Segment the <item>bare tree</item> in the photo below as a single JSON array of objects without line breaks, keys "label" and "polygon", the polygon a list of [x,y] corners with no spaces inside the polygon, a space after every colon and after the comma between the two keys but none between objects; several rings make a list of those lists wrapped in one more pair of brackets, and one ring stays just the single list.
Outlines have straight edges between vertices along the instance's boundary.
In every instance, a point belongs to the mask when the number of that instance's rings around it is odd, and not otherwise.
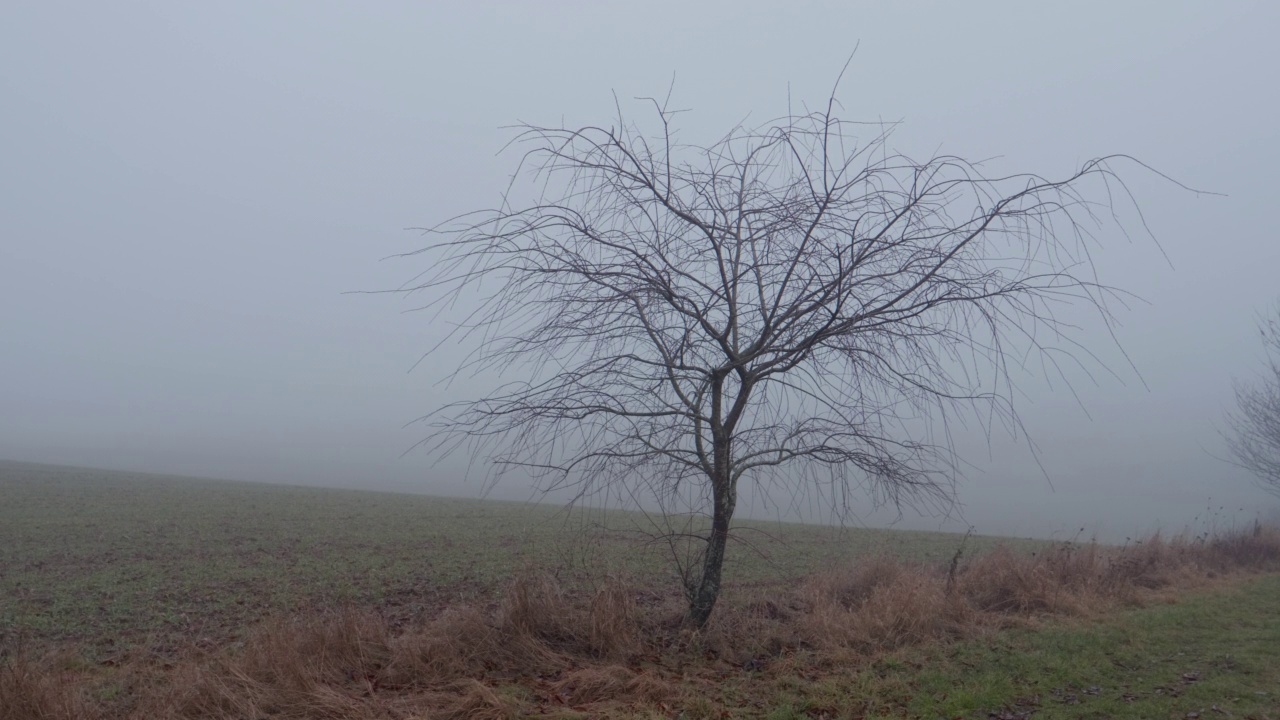
[{"label": "bare tree", "polygon": [[1255,477],[1259,485],[1273,494],[1280,495],[1280,303],[1277,303],[1271,314],[1259,319],[1258,328],[1266,356],[1266,364],[1261,377],[1255,382],[1234,381],[1236,408],[1228,417],[1227,444],[1237,464],[1250,471]]},{"label": "bare tree", "polygon": [[888,149],[889,126],[841,120],[832,99],[820,110],[793,113],[755,128],[740,126],[705,147],[680,143],[666,101],[648,100],[656,123],[648,134],[619,114],[613,128],[520,126],[512,145],[525,151],[501,207],[462,215],[428,231],[430,268],[403,290],[429,292],[428,307],[455,323],[447,341],[472,347],[456,372],[499,373],[505,383],[484,397],[448,405],[423,418],[432,430],[424,444],[441,453],[462,448],[491,463],[493,480],[512,470],[535,477],[541,489],[646,497],[666,509],[690,502],[710,520],[697,531],[698,563],[685,578],[689,626],[702,627],[717,601],[732,517],[744,482],[763,488],[816,489],[844,510],[859,487],[881,503],[949,502],[958,467],[947,425],[959,412],[1020,435],[1010,365],[1059,370],[1062,360],[1089,359],[1060,309],[1083,304],[1110,328],[1115,291],[1097,281],[1090,254],[1097,229],[1115,219],[1113,200],[1132,201],[1112,169],[1121,156],[1094,159],[1058,181],[1030,174],[987,176],[978,164],[943,154],[918,161]]}]

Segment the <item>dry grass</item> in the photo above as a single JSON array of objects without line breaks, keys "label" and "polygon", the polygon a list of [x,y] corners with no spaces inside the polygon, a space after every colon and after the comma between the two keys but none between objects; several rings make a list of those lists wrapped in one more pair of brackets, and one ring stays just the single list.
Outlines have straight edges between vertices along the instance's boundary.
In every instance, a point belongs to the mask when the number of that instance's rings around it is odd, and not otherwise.
[{"label": "dry grass", "polygon": [[964,614],[963,606],[946,593],[943,575],[926,566],[905,564],[890,557],[879,557],[863,563],[846,573],[831,573],[816,577],[809,587],[810,599],[808,611],[800,617],[800,623],[812,646],[829,650],[845,648],[869,652],[954,634]]},{"label": "dry grass", "polygon": [[443,720],[512,720],[522,716],[520,704],[504,698],[483,683],[473,679],[459,681],[452,689],[452,694],[444,695],[434,711],[426,717],[437,717]]},{"label": "dry grass", "polygon": [[513,718],[539,712],[601,714],[678,706],[706,699],[689,690],[690,678],[782,661],[816,666],[853,662],[904,645],[956,638],[1044,615],[1088,615],[1210,582],[1223,575],[1280,569],[1280,529],[1258,526],[1214,537],[1154,537],[1121,548],[1066,542],[1043,552],[1020,554],[1003,548],[947,567],[908,563],[888,556],[869,557],[853,566],[816,575],[796,587],[727,596],[708,628],[692,634],[678,630],[679,596],[639,605],[637,590],[618,578],[608,578],[591,594],[571,594],[547,575],[529,573],[511,582],[500,603],[485,607],[453,606],[427,622],[396,630],[375,613],[353,609],[305,614],[264,624],[241,646],[205,652],[192,647],[170,662],[141,661],[114,669],[68,668],[56,658],[13,657],[0,663],[0,716],[9,720],[80,718],[270,719],[333,718]]},{"label": "dry grass", "polygon": [[88,705],[85,701],[78,683],[66,673],[58,670],[56,659],[50,658],[38,663],[23,655],[6,660],[0,660],[0,717],[16,720],[72,720],[90,716]]},{"label": "dry grass", "polygon": [[637,622],[637,607],[634,590],[625,581],[611,576],[593,596],[588,613],[589,648],[597,656],[607,658],[625,658],[639,650],[640,637]]},{"label": "dry grass", "polygon": [[605,665],[583,668],[566,674],[564,678],[554,685],[554,690],[569,702],[590,704],[606,702],[639,703],[659,703],[675,696],[679,690],[668,682],[650,672],[638,671],[619,665]]}]

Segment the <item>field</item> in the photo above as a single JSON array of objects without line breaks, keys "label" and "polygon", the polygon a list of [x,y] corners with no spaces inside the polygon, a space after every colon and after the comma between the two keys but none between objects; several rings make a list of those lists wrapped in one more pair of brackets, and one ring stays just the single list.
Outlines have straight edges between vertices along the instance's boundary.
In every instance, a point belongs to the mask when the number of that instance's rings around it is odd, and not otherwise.
[{"label": "field", "polygon": [[704,635],[691,638],[669,629],[680,600],[663,544],[651,542],[643,516],[618,512],[571,513],[549,506],[203,480],[0,462],[0,714],[15,718],[126,717],[683,717],[974,717],[1280,717],[1280,576],[1280,536],[1265,528],[1216,539],[1160,539],[1123,550],[1078,544],[967,538],[961,570],[945,570],[963,540],[954,535],[744,522],[738,533],[749,543],[731,549],[724,608]]},{"label": "field", "polygon": [[[270,615],[302,608],[340,604],[375,605],[396,616],[415,617],[447,603],[491,595],[521,569],[534,568],[568,574],[612,572],[676,588],[665,544],[652,542],[644,518],[628,513],[568,513],[556,506],[257,484],[0,462],[0,639],[78,641],[105,653],[172,636],[220,641]],[[850,529],[775,523],[742,523],[739,533],[751,545],[736,547],[726,571],[727,586],[784,583],[849,559],[879,553],[941,562],[954,553],[962,538],[950,534]],[[970,537],[965,546],[976,553],[997,543],[995,538]]]}]

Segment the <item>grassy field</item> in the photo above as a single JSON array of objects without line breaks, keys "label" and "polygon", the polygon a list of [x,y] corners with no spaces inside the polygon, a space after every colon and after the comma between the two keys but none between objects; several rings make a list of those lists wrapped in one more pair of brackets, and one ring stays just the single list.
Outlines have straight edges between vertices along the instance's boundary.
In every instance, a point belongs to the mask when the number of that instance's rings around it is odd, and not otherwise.
[{"label": "grassy field", "polygon": [[771,720],[828,717],[988,718],[998,720],[1101,718],[1116,720],[1150,720],[1160,718],[1280,718],[1280,577],[1272,576],[1195,593],[1176,602],[1089,619],[1043,623],[953,644],[914,647],[888,654],[860,667],[806,679],[803,673],[786,672],[724,683],[714,704],[742,709],[754,708]]},{"label": "grassy field", "polygon": [[1024,720],[1031,718],[1280,718],[1280,531],[1260,526],[1210,538],[1151,539],[1127,547],[968,538],[964,563],[946,570],[961,540],[957,535],[743,523],[754,549],[736,548],[727,567],[728,591],[710,626],[691,636],[679,631],[680,598],[662,545],[648,541],[641,516],[624,513],[569,514],[548,506],[263,485],[0,462],[0,715],[9,720],[173,718],[179,720],[502,718],[763,718],[767,720],[885,718]]},{"label": "grassy field", "polygon": [[[553,506],[256,484],[0,462],[0,643],[66,641],[85,643],[94,653],[112,653],[144,643],[161,647],[172,638],[223,641],[268,615],[310,606],[341,603],[377,606],[395,617],[414,618],[448,603],[492,593],[520,568],[623,573],[646,582],[676,587],[664,544],[650,542],[642,517],[627,513],[568,514]],[[786,582],[816,570],[873,553],[942,561],[954,554],[961,538],[950,534],[849,529],[769,523],[740,523],[741,533],[752,545],[732,548],[726,571],[727,585]],[[997,541],[976,536],[967,540],[966,551],[979,552]]]}]

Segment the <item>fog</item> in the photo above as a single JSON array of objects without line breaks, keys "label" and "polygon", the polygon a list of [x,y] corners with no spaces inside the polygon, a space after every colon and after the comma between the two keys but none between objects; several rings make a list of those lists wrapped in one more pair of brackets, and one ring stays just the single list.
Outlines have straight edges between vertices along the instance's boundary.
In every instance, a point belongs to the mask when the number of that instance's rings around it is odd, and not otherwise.
[{"label": "fog", "polygon": [[[463,464],[409,451],[423,429],[405,424],[466,387],[442,388],[449,351],[411,368],[444,332],[402,297],[343,293],[395,287],[425,268],[411,259],[380,259],[423,245],[421,234],[405,230],[495,203],[517,159],[500,153],[513,122],[607,123],[619,99],[672,92],[686,138],[712,141],[738,121],[775,117],[794,101],[821,102],[855,46],[839,96],[847,118],[904,122],[892,144],[903,151],[995,159],[995,167],[1062,177],[1093,156],[1127,152],[1184,183],[1225,196],[1195,195],[1143,172],[1126,177],[1158,242],[1111,232],[1096,259],[1102,279],[1143,298],[1119,314],[1118,349],[1098,322],[1084,328],[1086,342],[1115,373],[1073,377],[1074,393],[1034,375],[1019,379],[1021,416],[1040,452],[1009,438],[961,437],[969,469],[958,490],[964,515],[947,520],[906,514],[900,525],[1054,537],[1089,531],[1112,537],[1181,526],[1212,507],[1221,521],[1250,519],[1278,504],[1218,456],[1233,376],[1247,377],[1261,366],[1254,319],[1280,295],[1279,142],[1276,135],[1279,6],[1270,2],[1162,3],[472,3],[5,3],[0,18],[0,458],[266,481],[475,496],[482,486],[464,477]],[[744,513],[804,519],[806,514],[755,502]],[[512,482],[493,490],[496,497],[529,498],[529,489]],[[853,521],[881,525],[894,517],[867,511]]]}]

